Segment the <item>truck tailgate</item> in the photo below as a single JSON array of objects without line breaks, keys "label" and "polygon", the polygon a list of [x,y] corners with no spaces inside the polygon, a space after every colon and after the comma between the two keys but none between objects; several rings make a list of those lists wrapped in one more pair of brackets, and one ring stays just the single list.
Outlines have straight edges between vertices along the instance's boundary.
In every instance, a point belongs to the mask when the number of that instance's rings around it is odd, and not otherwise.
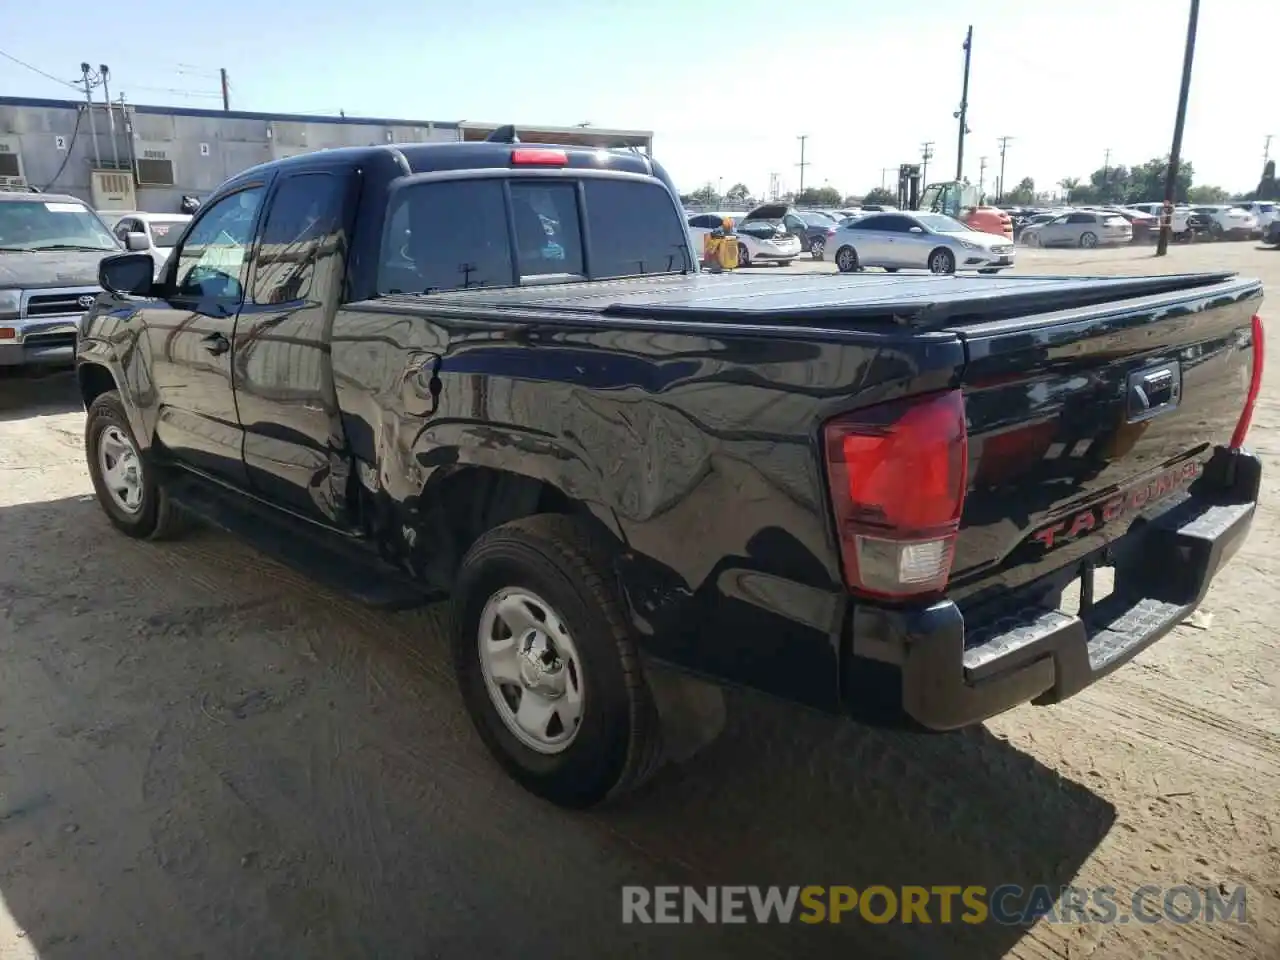
[{"label": "truck tailgate", "polygon": [[969,481],[948,593],[965,608],[1080,561],[1125,533],[1137,517],[1166,510],[1198,475],[1216,445],[1227,445],[1246,401],[1252,365],[1251,317],[1259,309],[1261,288],[1257,281],[1227,280],[1197,290],[1132,299],[1102,307],[959,325],[950,329],[965,342],[967,357],[963,386],[969,434]]}]

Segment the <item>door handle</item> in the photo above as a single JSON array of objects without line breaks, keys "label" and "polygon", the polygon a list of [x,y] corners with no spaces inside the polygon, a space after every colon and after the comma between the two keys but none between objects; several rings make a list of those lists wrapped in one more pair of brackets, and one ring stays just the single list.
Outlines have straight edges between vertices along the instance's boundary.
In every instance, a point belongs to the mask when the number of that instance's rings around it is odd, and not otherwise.
[{"label": "door handle", "polygon": [[230,350],[231,344],[227,337],[218,331],[203,338],[202,342],[206,350],[212,355],[217,356],[225,353]]}]

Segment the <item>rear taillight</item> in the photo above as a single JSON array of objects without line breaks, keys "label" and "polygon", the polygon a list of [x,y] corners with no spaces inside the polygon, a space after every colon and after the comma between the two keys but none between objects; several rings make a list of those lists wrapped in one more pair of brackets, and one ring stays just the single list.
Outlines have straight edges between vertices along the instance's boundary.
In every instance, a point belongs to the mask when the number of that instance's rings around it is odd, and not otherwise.
[{"label": "rear taillight", "polygon": [[1254,315],[1251,322],[1252,330],[1252,365],[1250,381],[1245,403],[1232,437],[1230,445],[1233,450],[1242,448],[1250,426],[1262,382],[1265,352],[1263,324],[1260,315]]},{"label": "rear taillight", "polygon": [[836,235],[837,231],[836,227],[831,227],[826,230],[826,237],[832,237]]},{"label": "rear taillight", "polygon": [[829,484],[847,587],[862,594],[886,598],[900,598],[943,591],[950,573],[966,486],[968,449],[963,397],[958,389],[946,392],[881,404],[837,418],[824,426],[825,453]]}]

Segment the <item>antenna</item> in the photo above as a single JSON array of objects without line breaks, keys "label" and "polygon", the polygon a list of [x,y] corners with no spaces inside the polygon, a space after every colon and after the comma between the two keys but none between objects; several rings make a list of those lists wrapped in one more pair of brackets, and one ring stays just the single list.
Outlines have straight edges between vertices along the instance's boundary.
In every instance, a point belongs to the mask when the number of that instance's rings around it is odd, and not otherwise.
[{"label": "antenna", "polygon": [[508,124],[496,128],[490,135],[486,137],[486,142],[509,143],[517,143],[521,142],[518,137],[514,125]]}]

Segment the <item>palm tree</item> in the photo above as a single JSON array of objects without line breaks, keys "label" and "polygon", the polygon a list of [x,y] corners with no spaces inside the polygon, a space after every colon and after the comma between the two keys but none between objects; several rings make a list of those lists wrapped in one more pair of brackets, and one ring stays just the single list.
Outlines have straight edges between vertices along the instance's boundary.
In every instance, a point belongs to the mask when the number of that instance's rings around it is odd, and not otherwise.
[{"label": "palm tree", "polygon": [[1079,178],[1070,177],[1059,180],[1058,184],[1063,190],[1065,195],[1064,199],[1069,201],[1071,195],[1079,186],[1080,182]]}]

